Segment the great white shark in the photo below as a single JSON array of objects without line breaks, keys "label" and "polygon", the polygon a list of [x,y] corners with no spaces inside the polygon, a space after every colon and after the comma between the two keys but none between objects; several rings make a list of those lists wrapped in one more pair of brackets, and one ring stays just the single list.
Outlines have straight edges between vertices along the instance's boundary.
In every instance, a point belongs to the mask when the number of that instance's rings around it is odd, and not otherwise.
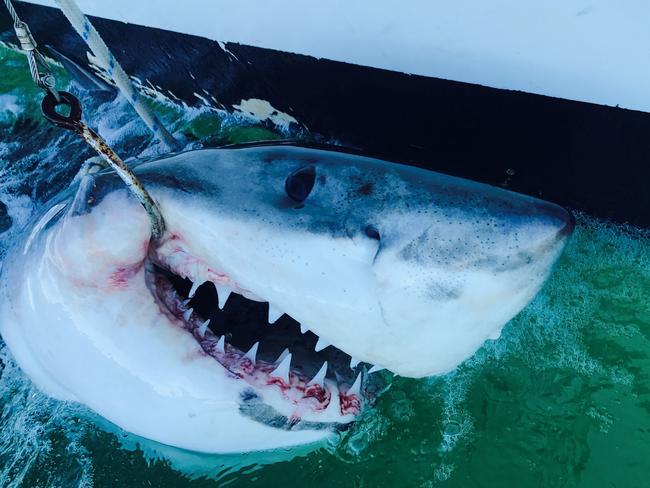
[{"label": "great white shark", "polygon": [[498,337],[503,326],[534,297],[550,273],[574,227],[571,214],[555,204],[472,181],[361,156],[310,148],[281,145],[193,151],[138,164],[133,170],[161,208],[167,230],[161,239],[152,243],[147,215],[116,176],[108,171],[88,173],[46,205],[5,260],[0,283],[0,331],[20,366],[43,392],[60,399],[80,402],[126,431],[169,445],[200,452],[231,453],[300,445],[318,441],[355,420],[381,390],[386,372],[415,378],[447,373],[473,354],[487,339]]}]

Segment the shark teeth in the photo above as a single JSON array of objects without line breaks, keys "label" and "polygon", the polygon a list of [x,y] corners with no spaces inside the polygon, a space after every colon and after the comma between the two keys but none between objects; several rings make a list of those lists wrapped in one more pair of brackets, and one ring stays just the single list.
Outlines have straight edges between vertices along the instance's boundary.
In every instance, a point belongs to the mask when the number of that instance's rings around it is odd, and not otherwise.
[{"label": "shark teeth", "polygon": [[189,299],[193,298],[195,296],[196,292],[202,283],[199,282],[199,280],[197,280],[193,282],[190,290],[188,295]]},{"label": "shark teeth", "polygon": [[269,324],[273,324],[285,313],[278,309],[273,306],[269,303],[268,312],[268,320]]},{"label": "shark teeth", "polygon": [[287,348],[285,348],[275,362],[277,363],[281,363],[290,353],[289,349]]},{"label": "shark teeth", "polygon": [[329,346],[331,345],[326,341],[323,339],[319,337],[317,342],[315,346],[315,351],[318,352],[319,352]]},{"label": "shark teeth", "polygon": [[210,322],[210,320],[208,319],[198,328],[198,332],[201,338],[204,338]]},{"label": "shark teeth", "polygon": [[225,335],[222,335],[219,340],[216,346],[217,351],[220,353],[224,354],[225,352]]},{"label": "shark teeth", "polygon": [[258,341],[245,353],[244,357],[247,358],[254,364],[256,363],[256,357],[259,346],[259,341]]},{"label": "shark teeth", "polygon": [[313,378],[313,379],[307,383],[308,386],[317,385],[321,385],[319,386],[324,387],[324,381],[327,371],[328,364],[326,360],[316,374]]},{"label": "shark teeth", "polygon": [[183,318],[186,322],[189,321],[190,318],[193,312],[193,308],[188,308],[183,314]]},{"label": "shark teeth", "polygon": [[228,298],[233,291],[232,289],[224,285],[218,284],[214,284],[217,291],[218,297],[218,306],[220,310],[224,310],[223,309]]},{"label": "shark teeth", "polygon": [[288,383],[289,383],[289,377],[290,365],[292,356],[290,352],[270,374],[270,376],[276,377],[281,379]]},{"label": "shark teeth", "polygon": [[[330,400],[329,395],[323,400],[319,395],[313,396],[316,387],[324,389],[340,385],[338,392],[340,399],[338,403],[342,415],[358,415],[363,405],[363,382],[371,381],[370,374],[383,370],[381,366],[363,363],[363,368],[357,368],[363,361],[350,356],[349,365],[357,374],[349,389],[344,389],[350,384],[352,372],[346,367],[346,352],[338,349],[325,339],[309,332],[311,323],[303,324],[287,316],[283,326],[272,330],[266,329],[262,318],[256,326],[261,327],[259,335],[251,337],[251,330],[243,330],[240,336],[236,328],[223,332],[223,327],[229,327],[227,316],[217,313],[215,306],[223,310],[231,294],[236,290],[246,299],[259,303],[258,307],[263,307],[264,300],[228,278],[220,276],[205,282],[209,275],[205,271],[197,270],[190,287],[175,280],[159,289],[160,297],[167,305],[170,311],[177,317],[181,316],[185,320],[184,329],[191,333],[202,348],[229,371],[257,387],[275,386],[281,388],[283,393],[288,389],[296,389],[286,398],[293,398],[294,404],[300,406],[302,401],[314,402],[314,398],[325,408]],[[273,336],[269,347],[276,351],[279,344],[276,333],[287,334],[285,344],[297,345],[300,352],[295,361],[289,348],[284,348],[273,364],[264,354],[265,347],[260,354],[261,340]],[[267,301],[268,324],[275,324],[285,313]],[[303,371],[303,366],[311,363],[319,357],[322,365],[311,379]],[[213,284],[217,293],[217,300],[207,298],[214,293],[205,293]],[[241,344],[248,344],[259,338],[244,354]],[[216,327],[209,329],[213,320],[217,320],[220,336],[215,333]],[[346,396],[359,396],[359,401],[342,398]],[[237,297],[229,307],[238,305],[240,301]],[[371,379],[381,381],[380,375]],[[312,344],[316,343],[310,352],[308,347]],[[307,386],[311,388],[305,397]],[[320,352],[331,346],[331,350]],[[200,287],[203,293],[197,295]],[[207,288],[201,288],[206,283]]]},{"label": "shark teeth", "polygon": [[359,396],[361,387],[362,373],[359,373],[356,378],[354,382],[345,395],[349,396],[351,395],[355,395]]}]

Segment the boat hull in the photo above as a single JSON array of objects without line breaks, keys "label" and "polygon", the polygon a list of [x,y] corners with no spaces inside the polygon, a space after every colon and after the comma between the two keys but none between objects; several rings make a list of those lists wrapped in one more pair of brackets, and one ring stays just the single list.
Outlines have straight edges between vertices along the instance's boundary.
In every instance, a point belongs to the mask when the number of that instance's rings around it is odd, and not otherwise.
[{"label": "boat hull", "polygon": [[[176,101],[192,106],[208,105],[218,109],[247,112],[251,100],[270,110],[265,123],[292,127],[288,132],[308,134],[311,141],[338,144],[372,156],[477,180],[546,199],[599,217],[650,227],[650,192],[646,191],[650,175],[649,114],[642,112],[396,72],[233,43],[223,43],[199,37],[98,18],[93,22],[126,70],[143,84]],[[60,53],[82,66],[88,66],[87,47],[57,9],[22,3],[17,7],[41,45],[51,45]],[[8,16],[0,9],[0,41],[13,42],[14,36]]]}]

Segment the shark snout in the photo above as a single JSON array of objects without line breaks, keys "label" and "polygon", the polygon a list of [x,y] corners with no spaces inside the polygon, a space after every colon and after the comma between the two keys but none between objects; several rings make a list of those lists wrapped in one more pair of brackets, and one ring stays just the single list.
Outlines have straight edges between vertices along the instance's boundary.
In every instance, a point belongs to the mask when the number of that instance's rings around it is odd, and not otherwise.
[{"label": "shark snout", "polygon": [[575,227],[575,218],[571,212],[561,206],[548,202],[540,202],[536,206],[540,216],[555,231],[557,239],[563,239],[567,238],[572,234]]},{"label": "shark snout", "polygon": [[575,218],[573,214],[568,210],[562,209],[564,212],[564,218],[563,225],[558,232],[558,237],[569,237],[573,233],[575,226]]}]

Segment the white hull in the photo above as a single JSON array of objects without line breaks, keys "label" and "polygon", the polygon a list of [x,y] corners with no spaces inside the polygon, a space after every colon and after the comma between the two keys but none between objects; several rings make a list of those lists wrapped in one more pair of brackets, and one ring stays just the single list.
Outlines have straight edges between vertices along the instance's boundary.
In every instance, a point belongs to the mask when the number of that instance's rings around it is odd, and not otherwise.
[{"label": "white hull", "polygon": [[[375,0],[331,0],[316,2],[293,0],[256,1],[252,0],[159,0],[143,1],[123,0],[77,0],[81,10],[90,15],[204,37],[214,40],[239,43],[392,70],[613,106],[650,111],[650,28],[650,3],[640,0],[610,1],[546,0],[542,2],[526,0],[458,0],[451,2],[434,2],[430,0],[379,1]],[[33,3],[56,6],[55,0],[32,0]]]}]

